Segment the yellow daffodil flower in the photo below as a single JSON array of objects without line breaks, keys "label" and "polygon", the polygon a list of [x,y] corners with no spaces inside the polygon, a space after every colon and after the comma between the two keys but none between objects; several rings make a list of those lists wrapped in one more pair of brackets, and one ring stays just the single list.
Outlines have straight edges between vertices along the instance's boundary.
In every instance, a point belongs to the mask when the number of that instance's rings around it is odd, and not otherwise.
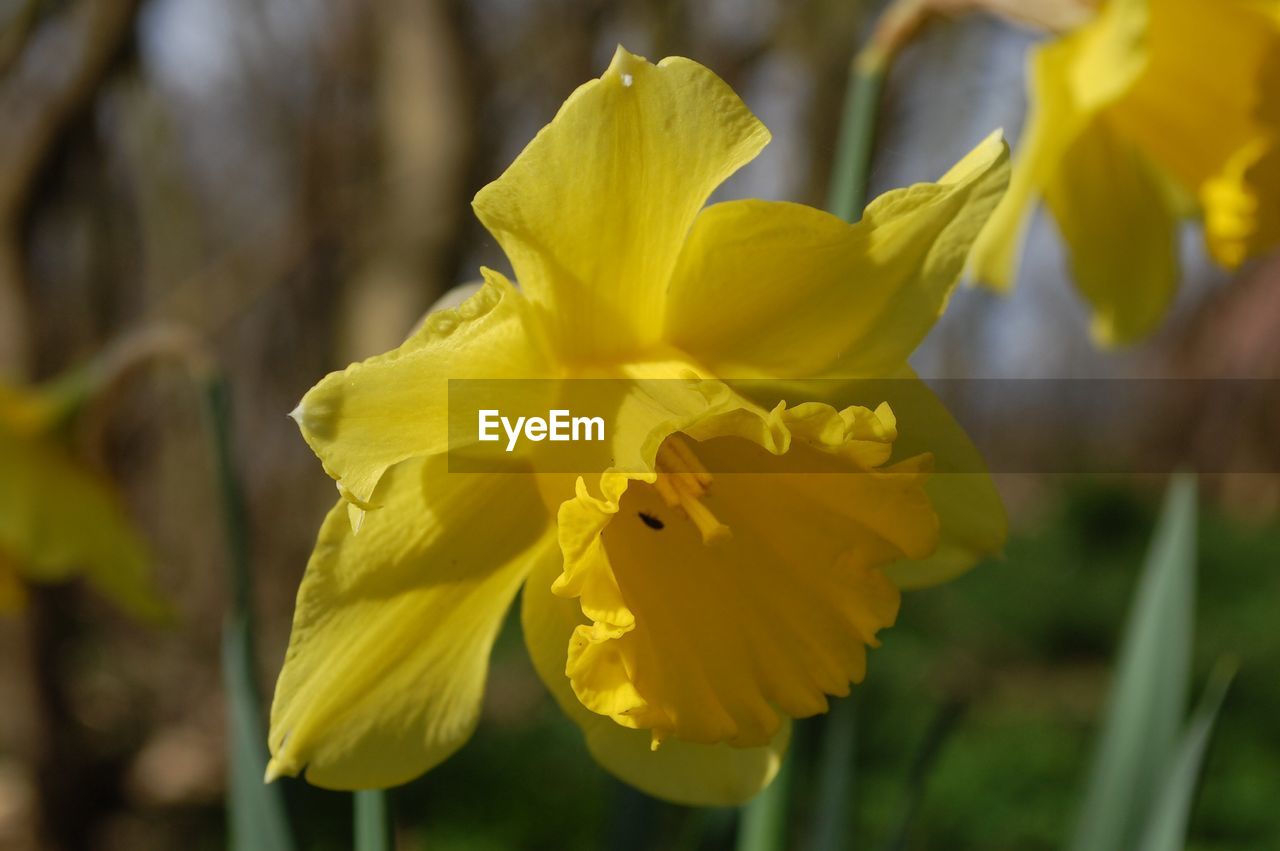
[{"label": "yellow daffodil flower", "polygon": [[[402,347],[327,377],[307,393],[292,416],[343,496],[323,524],[299,592],[293,631],[272,707],[268,777],[303,773],[315,785],[349,789],[399,785],[439,763],[463,744],[477,723],[491,644],[520,588],[525,641],[538,673],[604,768],[653,795],[692,804],[738,804],[771,781],[787,744],[790,719],[818,714],[866,673],[866,650],[897,615],[900,589],[942,582],[1002,546],[1006,526],[1000,501],[964,434],[927,393],[839,408],[815,398],[788,406],[816,377],[837,396],[852,380],[890,378],[917,388],[905,360],[941,313],[973,240],[1008,183],[1008,149],[996,133],[939,180],[882,195],[854,226],[805,205],[748,200],[703,206],[713,189],[764,147],[770,134],[721,80],[693,61],[672,57],[655,65],[620,49],[603,77],[581,86],[503,175],[475,196],[474,210],[512,262],[521,290],[489,269],[482,289],[458,308],[434,313]],[[528,379],[614,379],[608,437],[586,476],[547,470],[538,451],[517,460],[529,473],[450,471],[450,379],[510,379],[508,387],[543,386]]]},{"label": "yellow daffodil flower", "polygon": [[107,484],[96,474],[75,460],[54,434],[66,408],[55,394],[28,391],[0,385],[0,610],[19,610],[26,597],[26,583],[62,583],[78,573],[131,614],[148,619],[160,618],[168,612],[148,583],[149,560],[143,543],[135,533]]},{"label": "yellow daffodil flower", "polygon": [[1092,334],[1102,344],[1128,343],[1150,332],[1165,314],[1174,294],[1178,275],[1177,236],[1180,221],[1200,210],[1210,253],[1229,268],[1280,244],[1280,25],[1280,5],[1272,0],[1108,0],[1090,23],[1035,50],[1030,61],[1031,112],[1017,154],[1010,190],[974,249],[972,271],[977,280],[1002,291],[1012,284],[1020,237],[1034,200],[1042,198],[1066,242],[1075,283],[1092,310]]}]

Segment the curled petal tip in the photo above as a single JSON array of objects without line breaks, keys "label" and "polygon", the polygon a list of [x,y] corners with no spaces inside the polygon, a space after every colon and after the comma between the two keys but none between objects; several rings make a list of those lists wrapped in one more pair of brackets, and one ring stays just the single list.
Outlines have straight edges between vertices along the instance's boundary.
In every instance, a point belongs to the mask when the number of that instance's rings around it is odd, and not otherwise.
[{"label": "curled petal tip", "polygon": [[349,504],[362,511],[367,511],[378,507],[369,501],[361,498],[356,495],[341,481],[335,481],[335,486],[342,498]]},{"label": "curled petal tip", "polygon": [[268,763],[264,775],[264,783],[269,784],[280,778],[288,773],[276,758],[271,758]]},{"label": "curled petal tip", "polygon": [[952,185],[978,179],[989,173],[1003,174],[999,181],[1007,185],[1010,150],[1002,129],[996,129],[988,135],[940,178],[938,183]]},{"label": "curled petal tip", "polygon": [[605,73],[604,78],[616,78],[625,88],[633,85],[637,70],[648,62],[644,58],[628,52],[620,43]]},{"label": "curled petal tip", "polygon": [[348,504],[347,507],[348,516],[353,536],[359,534],[364,522],[366,511],[356,505]]},{"label": "curled petal tip", "polygon": [[657,752],[662,745],[666,738],[666,734],[656,729],[651,731],[651,739],[649,748],[651,752]]}]

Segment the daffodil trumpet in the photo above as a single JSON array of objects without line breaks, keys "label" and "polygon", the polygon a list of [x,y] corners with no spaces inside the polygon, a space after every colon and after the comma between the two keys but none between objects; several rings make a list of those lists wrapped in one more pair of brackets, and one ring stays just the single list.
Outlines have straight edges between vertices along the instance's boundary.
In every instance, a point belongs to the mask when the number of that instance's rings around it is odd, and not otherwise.
[{"label": "daffodil trumpet", "polygon": [[[526,644],[537,672],[606,770],[653,795],[690,804],[742,803],[771,781],[787,746],[791,719],[818,714],[865,675],[867,651],[897,616],[900,590],[945,581],[1003,546],[1003,508],[969,441],[936,401],[898,409],[883,401],[796,397],[807,379],[912,378],[905,360],[941,314],[973,241],[1006,188],[1009,154],[998,133],[984,141],[937,181],[890,192],[872,202],[856,225],[803,205],[751,200],[704,205],[712,190],[765,146],[770,135],[725,83],[696,62],[672,57],[654,65],[620,48],[604,75],[581,86],[503,175],[476,195],[474,212],[507,254],[520,286],[487,268],[481,290],[457,308],[436,312],[399,348],[326,377],[306,394],[292,416],[340,492],[307,566],[272,709],[267,778],[303,774],[313,784],[340,789],[383,788],[410,780],[456,752],[477,725],[491,646],[518,593]],[[513,453],[506,472],[456,472],[450,466],[451,382],[495,380],[534,389],[547,379],[602,382],[605,436],[576,474],[545,468],[546,441]],[[531,392],[520,404],[535,410],[549,401]]]}]

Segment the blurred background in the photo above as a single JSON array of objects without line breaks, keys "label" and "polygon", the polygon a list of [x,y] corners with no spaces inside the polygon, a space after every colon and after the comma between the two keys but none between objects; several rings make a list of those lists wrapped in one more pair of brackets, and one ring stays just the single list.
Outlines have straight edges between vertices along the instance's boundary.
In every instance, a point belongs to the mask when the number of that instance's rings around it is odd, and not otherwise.
[{"label": "blurred background", "polygon": [[[297,583],[334,488],[285,415],[322,374],[396,345],[438,295],[488,266],[510,268],[469,210],[471,196],[505,167],[578,84],[601,73],[618,43],[649,57],[688,55],[721,74],[773,131],[773,144],[716,195],[822,203],[850,58],[878,4],[853,0],[635,0],[0,0],[0,376],[35,382],[82,363],[115,339],[156,322],[181,323],[208,341],[232,381],[238,458],[248,494],[257,601],[259,679],[267,695],[282,661]],[[909,596],[860,693],[857,775],[849,808],[858,847],[880,847],[914,808],[908,848],[1033,849],[1058,847],[1075,810],[1117,640],[1163,484],[1159,478],[1000,476],[1015,525],[1006,556],[945,587]],[[161,366],[134,376],[92,411],[80,447],[114,478],[154,553],[159,585],[179,610],[181,623],[160,633],[133,623],[77,584],[37,590],[26,613],[0,620],[0,849],[220,849],[224,842],[225,716],[218,659],[227,584],[223,546],[198,401],[182,371]],[[393,794],[401,849],[723,848],[732,844],[733,814],[660,805],[611,781],[588,757],[577,730],[555,709],[524,657],[517,624],[509,624],[497,649],[483,720],[471,744],[436,772]],[[1280,261],[1255,263],[1233,281],[1209,267],[1190,232],[1178,308],[1153,340],[1115,354],[1094,351],[1051,224],[1037,222],[1018,291],[1009,300],[963,290],[915,361],[923,375],[941,377],[1280,377]],[[1195,684],[1221,652],[1236,652],[1243,666],[1221,718],[1191,830],[1193,848],[1280,849],[1280,628],[1280,530],[1275,477],[1239,476],[1205,481]],[[1015,140],[1024,115],[1023,64],[1034,35],[989,16],[931,23],[896,64],[885,96],[872,191],[934,178],[997,125]],[[288,782],[284,791],[304,848],[348,848],[349,798]],[[795,841],[806,837],[806,778],[796,779]],[[927,783],[910,781],[922,751],[932,760]],[[797,752],[818,746],[801,730]]]}]

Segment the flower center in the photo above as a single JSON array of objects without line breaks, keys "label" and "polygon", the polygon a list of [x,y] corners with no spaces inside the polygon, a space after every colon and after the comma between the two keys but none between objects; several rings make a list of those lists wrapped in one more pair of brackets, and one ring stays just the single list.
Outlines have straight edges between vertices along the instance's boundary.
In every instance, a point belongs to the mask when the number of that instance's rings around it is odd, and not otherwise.
[{"label": "flower center", "polygon": [[575,695],[586,708],[626,727],[651,731],[651,746],[665,739],[746,748],[766,745],[790,719],[825,712],[829,695],[843,695],[865,675],[867,648],[877,646],[876,632],[894,623],[899,593],[882,569],[887,563],[930,556],[938,542],[938,519],[925,488],[931,460],[926,454],[886,465],[895,431],[891,412],[852,408],[842,412],[812,403],[753,421],[745,417],[710,419],[678,434],[667,434],[657,450],[652,484],[619,472],[602,476],[600,498],[578,480],[575,498],[560,505],[558,523],[565,568],[551,588],[558,596],[578,598],[587,622],[574,627],[564,667]]},{"label": "flower center", "polygon": [[698,530],[704,546],[731,538],[732,533],[730,528],[718,520],[702,500],[712,485],[713,476],[680,435],[672,435],[664,441],[657,454],[656,462],[658,474],[653,486],[668,507],[682,511]]}]

